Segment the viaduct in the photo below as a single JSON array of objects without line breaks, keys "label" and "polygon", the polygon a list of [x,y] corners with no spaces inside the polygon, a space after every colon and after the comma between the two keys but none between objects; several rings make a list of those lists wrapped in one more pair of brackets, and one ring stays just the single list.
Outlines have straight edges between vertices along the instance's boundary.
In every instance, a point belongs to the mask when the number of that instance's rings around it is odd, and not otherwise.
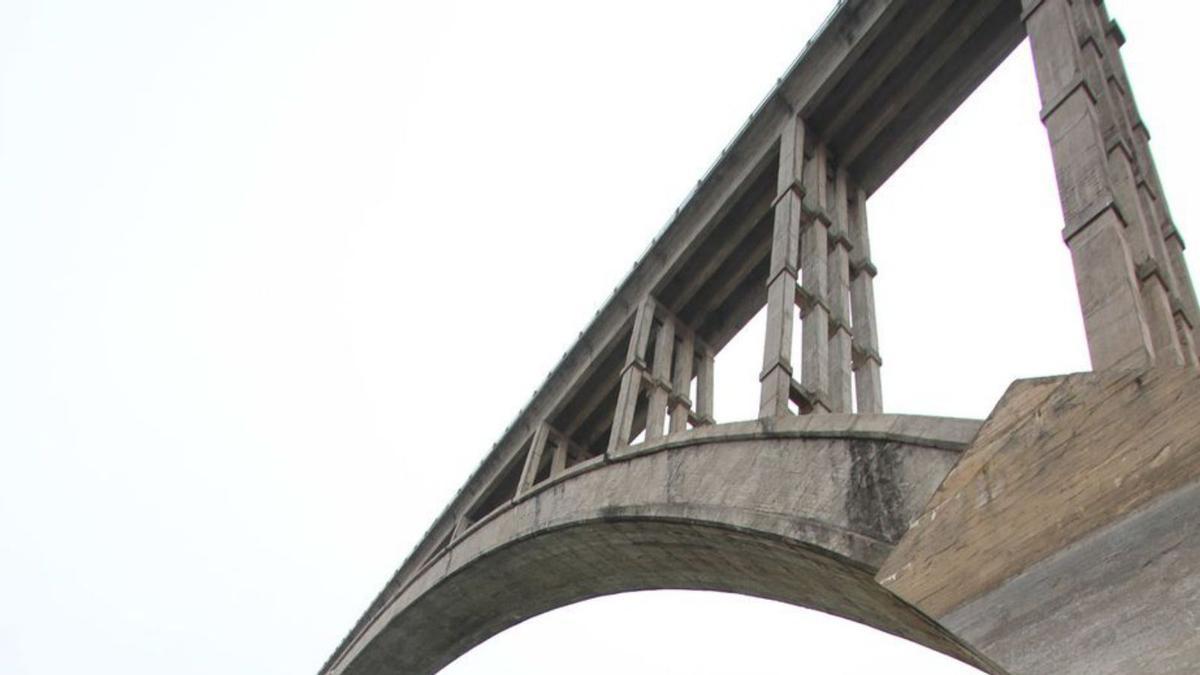
[{"label": "viaduct", "polygon": [[[404,675],[434,672],[477,644],[530,616],[595,596],[644,589],[708,589],[781,600],[851,619],[943,652],[991,674],[1194,672],[1200,662],[1200,310],[1120,52],[1125,37],[1100,0],[843,0],[417,546],[324,665],[322,675]],[[985,422],[883,413],[867,200],[1026,36],[1034,61],[1093,372],[1014,382]],[[717,423],[713,418],[714,355],[764,306],[767,313],[758,419]]]}]

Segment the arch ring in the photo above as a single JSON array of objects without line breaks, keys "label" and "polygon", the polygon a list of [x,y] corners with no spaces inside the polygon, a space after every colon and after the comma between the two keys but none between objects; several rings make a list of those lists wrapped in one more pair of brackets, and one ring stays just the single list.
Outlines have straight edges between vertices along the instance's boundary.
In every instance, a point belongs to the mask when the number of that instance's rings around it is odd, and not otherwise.
[{"label": "arch ring", "polygon": [[[782,601],[850,619],[932,648],[988,672],[1002,672],[932,620],[875,582],[874,575],[896,542],[979,429],[976,421],[896,415],[827,415],[770,419],[704,427],[623,449],[615,455],[578,465],[507,503],[461,533],[394,589],[373,617],[367,617],[323,672],[333,675],[434,673],[482,641],[532,616],[593,597],[631,591],[657,589],[716,590]],[[599,635],[619,633],[620,626],[595,627]]]}]

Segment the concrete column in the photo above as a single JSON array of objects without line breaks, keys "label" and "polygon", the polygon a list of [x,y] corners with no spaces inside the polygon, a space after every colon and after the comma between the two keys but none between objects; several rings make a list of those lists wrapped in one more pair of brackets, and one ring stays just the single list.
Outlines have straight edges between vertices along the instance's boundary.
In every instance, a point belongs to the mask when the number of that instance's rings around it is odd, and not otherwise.
[{"label": "concrete column", "polygon": [[852,335],[850,321],[850,259],[852,246],[848,228],[848,197],[847,176],[844,169],[838,168],[834,182],[832,225],[829,235],[828,282],[828,297],[830,317],[829,328],[829,402],[832,412],[845,413],[853,412],[852,370]]},{"label": "concrete column", "polygon": [[830,223],[827,178],[827,151],[823,143],[817,143],[803,173],[805,211],[804,218],[806,224],[801,237],[801,256],[802,286],[799,296],[803,311],[801,380],[800,391],[808,409],[801,412],[829,412],[829,358],[828,351],[829,309],[827,296],[828,272],[828,235]]},{"label": "concrete column", "polygon": [[804,190],[802,184],[805,135],[804,123],[794,116],[786,124],[780,140],[780,154],[776,196],[774,206],[774,226],[770,267],[767,285],[767,326],[762,370],[760,374],[761,391],[759,417],[787,416],[793,376],[791,357],[793,341],[793,313],[797,284],[799,245]]},{"label": "concrete column", "polygon": [[549,430],[548,424],[542,423],[537,426],[533,435],[522,473],[518,493],[522,493],[531,489],[534,484],[536,476],[547,441]]},{"label": "concrete column", "polygon": [[853,357],[857,413],[883,413],[880,373],[881,363],[878,346],[873,285],[876,269],[871,260],[866,205],[866,193],[862,190],[854,187],[852,199],[848,200],[850,241],[854,245],[851,267],[851,306],[853,337]]},{"label": "concrete column", "polygon": [[608,447],[609,453],[630,443],[632,433],[632,426],[646,364],[646,357],[651,329],[654,317],[654,304],[652,300],[647,300],[638,308],[635,318],[622,376],[617,405],[612,425]]},{"label": "concrete column", "polygon": [[554,440],[555,445],[551,463],[550,477],[554,477],[564,472],[566,468],[566,462],[569,442],[566,437],[559,435],[555,435]]},{"label": "concrete column", "polygon": [[[1183,243],[1173,223],[1160,187],[1155,187],[1158,183],[1152,157],[1149,153],[1148,135],[1137,143],[1142,158],[1142,174],[1139,178],[1138,189],[1144,209],[1152,223],[1151,232],[1155,249],[1156,266],[1150,271],[1164,285],[1169,296],[1169,304],[1179,350],[1177,361],[1196,365],[1198,358],[1196,342],[1200,335],[1196,330],[1196,319],[1200,314],[1200,310],[1196,306],[1196,296],[1187,266],[1182,255]],[[1142,138],[1142,133],[1135,129],[1134,138]]]},{"label": "concrete column", "polygon": [[1105,76],[1109,91],[1121,105],[1136,161],[1138,191],[1149,226],[1148,230],[1160,276],[1167,287],[1183,360],[1192,364],[1197,363],[1196,344],[1200,339],[1196,331],[1197,318],[1200,314],[1192,281],[1181,255],[1177,260],[1171,239],[1175,238],[1181,247],[1176,231],[1150,146],[1150,135],[1140,115],[1130,81],[1119,52],[1126,39],[1116,22],[1110,19],[1103,1],[1078,8],[1089,16],[1094,38],[1103,43]]},{"label": "concrete column", "polygon": [[1200,353],[1197,346],[1200,342],[1200,330],[1197,325],[1200,315],[1195,291],[1183,253],[1185,247],[1181,236],[1174,224],[1152,158],[1149,153],[1148,134],[1142,124],[1134,129],[1145,158],[1146,174],[1139,182],[1139,190],[1148,213],[1152,213],[1162,238],[1155,240],[1161,247],[1158,269],[1166,277],[1170,291],[1171,309],[1184,361],[1192,365],[1200,364]]},{"label": "concrete column", "polygon": [[674,368],[672,384],[670,423],[670,432],[673,433],[686,430],[691,409],[690,393],[693,376],[693,366],[695,358],[694,349],[694,338],[690,331],[684,331],[680,337],[679,343],[676,347],[674,355]]},{"label": "concrete column", "polygon": [[699,353],[697,373],[696,427],[714,423],[713,409],[714,381],[715,375],[714,371],[715,361],[712,351],[706,347],[702,349],[697,345]]},{"label": "concrete column", "polygon": [[1096,109],[1107,154],[1107,169],[1114,198],[1127,227],[1126,236],[1137,275],[1143,310],[1157,362],[1166,365],[1183,365],[1183,353],[1174,324],[1171,305],[1171,289],[1161,232],[1150,206],[1141,176],[1144,163],[1139,160],[1126,92],[1116,75],[1113,62],[1120,59],[1118,50],[1109,46],[1108,25],[1097,2],[1071,2],[1070,7],[1080,48],[1080,61],[1088,89],[1096,95]]},{"label": "concrete column", "polygon": [[1200,368],[1200,310],[1196,309],[1196,296],[1183,252],[1185,248],[1181,235],[1171,223],[1165,241],[1168,252],[1168,257],[1177,279],[1178,301],[1175,311],[1176,324],[1186,348],[1185,355],[1189,356],[1190,365]]},{"label": "concrete column", "polygon": [[1066,226],[1064,236],[1072,255],[1093,369],[1146,367],[1154,363],[1155,353],[1139,282],[1138,271],[1129,238],[1138,234],[1136,214],[1126,213],[1111,175],[1099,96],[1087,75],[1069,0],[1023,0],[1023,16],[1031,44],[1043,109],[1042,118],[1049,136]]},{"label": "concrete column", "polygon": [[674,321],[664,317],[655,342],[655,350],[652,368],[653,387],[649,399],[646,420],[646,440],[662,438],[668,410],[668,400],[671,389],[670,383],[675,336]]},{"label": "concrete column", "polygon": [[[1173,291],[1172,308],[1181,343],[1184,347],[1185,358],[1194,365],[1200,364],[1200,307],[1197,303],[1197,296],[1183,252],[1186,248],[1182,236],[1175,225],[1152,158],[1149,158],[1149,176],[1151,188],[1154,192],[1165,252],[1166,268],[1171,279]],[[1149,154],[1149,136],[1143,124],[1140,128],[1140,134],[1144,134],[1145,151]]]}]

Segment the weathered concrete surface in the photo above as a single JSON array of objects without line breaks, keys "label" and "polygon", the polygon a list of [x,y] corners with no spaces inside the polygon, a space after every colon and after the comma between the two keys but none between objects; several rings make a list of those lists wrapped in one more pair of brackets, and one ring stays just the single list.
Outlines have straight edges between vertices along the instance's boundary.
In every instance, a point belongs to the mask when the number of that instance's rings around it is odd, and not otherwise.
[{"label": "weathered concrete surface", "polygon": [[1200,582],[1200,414],[1200,375],[1192,368],[1073,375],[1017,382],[1010,388],[958,465],[954,468],[880,570],[878,579],[1014,673],[1152,673],[1193,672],[1200,660],[1200,634],[1197,617]]},{"label": "weathered concrete surface", "polygon": [[1103,675],[1194,673],[1200,665],[1200,576],[1196,573],[1200,555],[1200,485],[1194,484],[1168,495],[1108,527],[1102,528],[1064,551],[1028,568],[1007,584],[963,606],[942,619],[943,624],[1016,674],[1049,673]]},{"label": "weathered concrete surface", "polygon": [[667,436],[656,442],[632,446],[605,461],[583,465],[506,505],[458,536],[393,595],[324,672],[409,674],[434,672],[476,644],[507,627],[553,608],[603,594],[661,588],[720,590],[780,600],[833,613],[895,634],[999,673],[937,625],[873,581],[874,572],[891,551],[891,543],[917,513],[975,433],[978,422],[883,415],[828,415],[711,426]]},{"label": "weathered concrete surface", "polygon": [[1177,248],[1168,240],[1179,240],[1157,174],[1145,131],[1119,54],[1125,38],[1102,1],[1022,0],[1022,16],[1030,41],[1043,108],[1042,117],[1049,138],[1066,226],[1063,237],[1071,251],[1092,364],[1096,370],[1196,364],[1194,329],[1200,319],[1186,267],[1168,251]]}]

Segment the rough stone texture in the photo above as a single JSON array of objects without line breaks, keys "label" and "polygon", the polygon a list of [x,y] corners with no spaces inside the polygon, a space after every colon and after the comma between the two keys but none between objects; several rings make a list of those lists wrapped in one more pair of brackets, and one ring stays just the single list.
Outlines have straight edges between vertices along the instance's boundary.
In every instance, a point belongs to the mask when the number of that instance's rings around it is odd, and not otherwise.
[{"label": "rough stone texture", "polygon": [[912,519],[973,435],[978,423],[915,417],[834,415],[704,427],[631,448],[607,463],[595,463],[542,486],[469,529],[396,593],[326,673],[431,673],[498,631],[549,609],[599,595],[653,588],[721,590],[785,601],[850,618],[928,646],[993,672],[1000,672],[935,624],[873,581],[874,571],[890,550],[891,524]]},{"label": "rough stone texture", "polygon": [[1015,382],[985,424],[975,442],[945,480],[881,568],[878,580],[952,629],[1015,673],[1113,672],[1144,673],[1193,672],[1200,649],[1195,613],[1200,541],[1195,516],[1200,503],[1200,375],[1192,368],[1073,375]]}]

